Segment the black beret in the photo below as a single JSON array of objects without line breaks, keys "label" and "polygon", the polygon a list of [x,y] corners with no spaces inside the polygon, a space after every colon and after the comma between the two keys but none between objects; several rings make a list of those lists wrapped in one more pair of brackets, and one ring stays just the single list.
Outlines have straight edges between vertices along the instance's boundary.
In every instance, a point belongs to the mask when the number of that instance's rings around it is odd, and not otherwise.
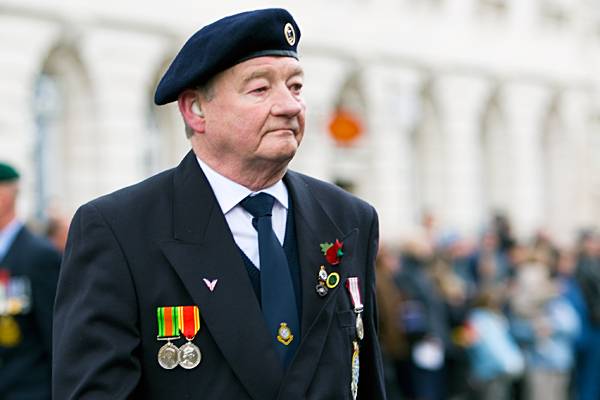
[{"label": "black beret", "polygon": [[16,170],[15,168],[8,164],[0,162],[0,183],[5,182],[13,181],[18,179],[19,178],[19,174]]},{"label": "black beret", "polygon": [[263,56],[284,56],[298,58],[297,47],[300,37],[300,30],[290,13],[284,9],[272,8],[240,13],[226,17],[204,27],[190,37],[176,56],[159,83],[156,91],[154,100],[157,105],[162,105],[177,100],[180,93],[189,88],[193,88],[206,82],[219,72],[248,59]]}]

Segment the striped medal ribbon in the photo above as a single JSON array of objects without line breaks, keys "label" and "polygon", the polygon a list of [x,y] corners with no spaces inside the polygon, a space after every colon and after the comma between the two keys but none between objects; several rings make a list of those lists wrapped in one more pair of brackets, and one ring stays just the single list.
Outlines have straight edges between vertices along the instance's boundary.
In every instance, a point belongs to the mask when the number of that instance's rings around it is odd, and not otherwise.
[{"label": "striped medal ribbon", "polygon": [[169,307],[157,307],[157,313],[158,331],[157,340],[165,340],[168,342],[160,348],[158,354],[158,362],[160,366],[166,369],[172,369],[179,365],[179,348],[170,342],[172,340],[176,340],[180,338],[180,307],[171,306]]},{"label": "striped medal ribbon", "polygon": [[200,321],[199,310],[197,306],[180,306],[178,313],[180,317],[180,329],[187,341],[179,350],[179,365],[186,369],[191,369],[197,367],[201,361],[202,358],[200,349],[192,342],[200,328]]}]

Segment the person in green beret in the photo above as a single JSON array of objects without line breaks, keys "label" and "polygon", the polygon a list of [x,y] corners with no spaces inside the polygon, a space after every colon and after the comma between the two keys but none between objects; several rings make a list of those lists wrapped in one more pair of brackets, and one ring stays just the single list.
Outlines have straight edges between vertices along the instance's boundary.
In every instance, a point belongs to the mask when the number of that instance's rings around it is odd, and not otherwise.
[{"label": "person in green beret", "polygon": [[61,259],[59,253],[45,240],[31,233],[17,216],[16,207],[19,188],[19,174],[13,166],[0,161],[0,372],[0,399],[51,399],[51,355],[52,311]]}]

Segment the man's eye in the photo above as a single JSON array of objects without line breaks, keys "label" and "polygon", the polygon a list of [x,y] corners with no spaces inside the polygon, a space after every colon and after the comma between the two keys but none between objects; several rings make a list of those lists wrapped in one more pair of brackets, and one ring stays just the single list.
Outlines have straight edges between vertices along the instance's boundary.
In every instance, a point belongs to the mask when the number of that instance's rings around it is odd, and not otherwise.
[{"label": "man's eye", "polygon": [[292,84],[290,88],[293,91],[298,93],[302,91],[303,85],[300,83],[295,83],[297,84]]},{"label": "man's eye", "polygon": [[255,89],[251,90],[252,93],[255,93],[260,94],[265,92],[269,89],[268,88],[267,86],[263,86]]}]

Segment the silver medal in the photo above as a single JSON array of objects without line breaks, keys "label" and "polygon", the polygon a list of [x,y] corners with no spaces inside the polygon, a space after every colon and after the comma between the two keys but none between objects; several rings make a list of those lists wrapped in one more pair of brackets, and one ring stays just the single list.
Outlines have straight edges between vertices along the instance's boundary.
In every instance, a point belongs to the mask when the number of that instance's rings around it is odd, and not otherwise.
[{"label": "silver medal", "polygon": [[326,271],[323,266],[322,266],[319,272],[318,276],[320,281],[326,281],[328,276],[328,275]]},{"label": "silver medal", "polygon": [[356,322],[356,329],[359,340],[363,340],[364,336],[364,326],[362,318],[360,313],[357,313]]},{"label": "silver medal", "polygon": [[201,353],[199,348],[190,341],[189,341],[179,349],[179,365],[186,369],[192,369],[198,366],[202,358]]},{"label": "silver medal", "polygon": [[316,292],[317,292],[319,296],[323,297],[327,295],[328,291],[328,288],[322,283],[318,283],[316,286]]},{"label": "silver medal", "polygon": [[159,349],[158,356],[158,361],[159,365],[165,369],[172,369],[176,367],[179,363],[179,349],[169,341]]}]

